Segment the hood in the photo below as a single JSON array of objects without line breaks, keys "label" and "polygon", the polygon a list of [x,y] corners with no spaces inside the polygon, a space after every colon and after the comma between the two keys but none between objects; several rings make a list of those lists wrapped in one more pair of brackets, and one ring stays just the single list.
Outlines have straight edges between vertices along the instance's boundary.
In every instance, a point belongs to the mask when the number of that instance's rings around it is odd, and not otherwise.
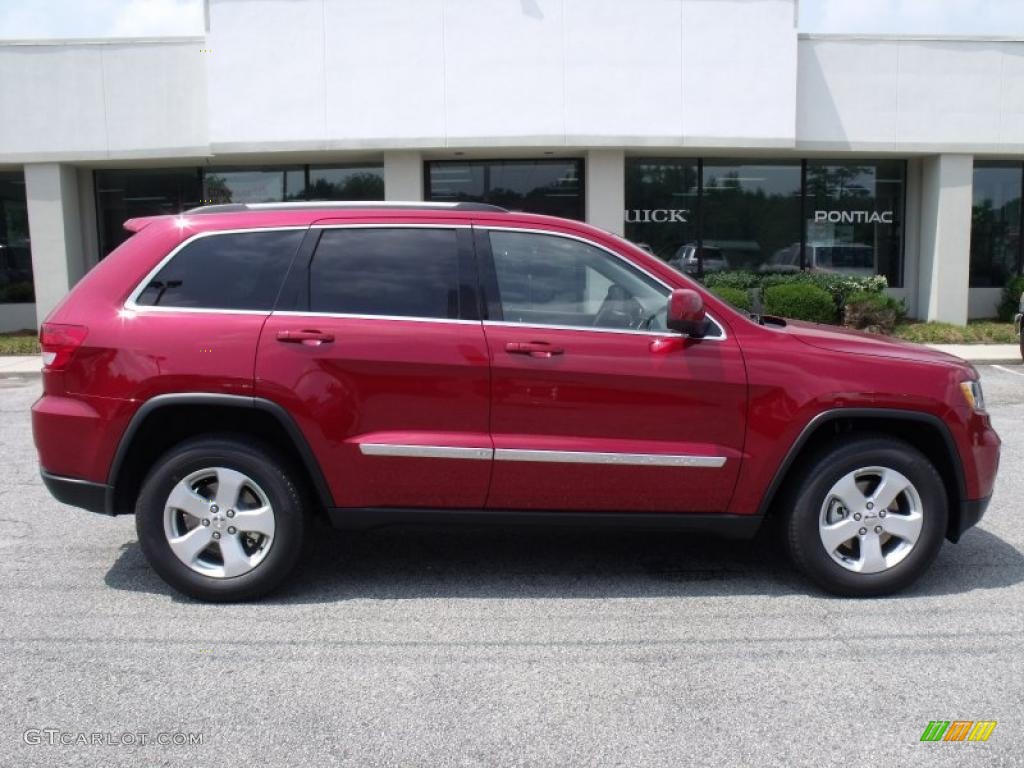
[{"label": "hood", "polygon": [[799,321],[787,320],[784,331],[804,343],[821,349],[844,353],[906,360],[916,362],[934,363],[967,367],[968,363],[962,359],[926,346],[889,337],[848,329]]}]

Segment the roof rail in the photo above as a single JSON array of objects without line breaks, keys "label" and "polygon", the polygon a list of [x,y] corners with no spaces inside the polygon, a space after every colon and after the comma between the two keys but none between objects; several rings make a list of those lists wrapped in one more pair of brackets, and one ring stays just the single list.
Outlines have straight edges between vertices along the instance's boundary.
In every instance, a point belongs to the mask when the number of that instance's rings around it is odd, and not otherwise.
[{"label": "roof rail", "polygon": [[410,201],[295,201],[297,202],[239,203],[214,204],[196,207],[185,211],[186,214],[224,213],[262,210],[277,211],[309,209],[329,209],[360,210],[385,208],[407,210],[440,210],[508,213],[507,209],[493,205],[475,202],[432,202]]}]

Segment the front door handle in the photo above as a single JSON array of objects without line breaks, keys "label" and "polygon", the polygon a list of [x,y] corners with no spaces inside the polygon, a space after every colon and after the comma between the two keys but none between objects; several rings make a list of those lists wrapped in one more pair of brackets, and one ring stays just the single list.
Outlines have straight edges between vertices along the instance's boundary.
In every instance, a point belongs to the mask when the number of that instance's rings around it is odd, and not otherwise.
[{"label": "front door handle", "polygon": [[560,347],[554,346],[546,342],[534,341],[529,342],[507,342],[505,349],[508,354],[520,354],[540,358],[549,358],[553,356],[564,354],[564,349]]},{"label": "front door handle", "polygon": [[278,341],[286,343],[300,343],[309,346],[319,346],[320,344],[333,342],[334,338],[334,334],[313,329],[305,329],[301,330],[283,330],[278,332],[276,337]]}]

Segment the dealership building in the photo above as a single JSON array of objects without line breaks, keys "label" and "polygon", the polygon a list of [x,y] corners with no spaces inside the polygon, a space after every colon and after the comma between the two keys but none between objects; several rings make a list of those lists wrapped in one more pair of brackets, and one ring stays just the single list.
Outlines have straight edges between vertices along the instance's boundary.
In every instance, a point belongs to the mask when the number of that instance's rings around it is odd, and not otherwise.
[{"label": "dealership building", "polygon": [[318,200],[475,200],[587,221],[647,245],[662,258],[695,253],[702,271],[811,269],[883,276],[914,317],[958,323],[995,314],[1002,286],[1022,269],[1021,211],[1024,186],[1024,42],[1012,39],[798,34],[794,0],[208,0],[205,35],[192,38],[0,41],[0,331],[34,327],[80,277],[128,236],[121,224],[130,217],[174,213],[207,203]]}]

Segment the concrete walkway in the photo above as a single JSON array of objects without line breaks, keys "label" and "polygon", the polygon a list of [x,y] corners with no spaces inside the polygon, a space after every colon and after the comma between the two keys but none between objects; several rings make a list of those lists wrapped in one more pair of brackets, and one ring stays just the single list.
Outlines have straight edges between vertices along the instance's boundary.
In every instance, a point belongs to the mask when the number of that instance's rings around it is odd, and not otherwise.
[{"label": "concrete walkway", "polygon": [[27,374],[40,374],[42,366],[41,356],[37,355],[30,355],[28,356],[0,356],[0,376],[18,375]]},{"label": "concrete walkway", "polygon": [[[1022,360],[1019,346],[1014,344],[975,344],[973,345],[926,345],[933,348],[962,358],[975,364],[1021,364]],[[41,357],[34,355],[29,356],[0,356],[0,377],[19,375],[40,375],[42,366]]]},{"label": "concrete walkway", "polygon": [[1012,364],[1022,364],[1021,349],[1017,344],[974,344],[968,345],[946,344],[930,344],[929,347],[956,356],[973,363]]}]

